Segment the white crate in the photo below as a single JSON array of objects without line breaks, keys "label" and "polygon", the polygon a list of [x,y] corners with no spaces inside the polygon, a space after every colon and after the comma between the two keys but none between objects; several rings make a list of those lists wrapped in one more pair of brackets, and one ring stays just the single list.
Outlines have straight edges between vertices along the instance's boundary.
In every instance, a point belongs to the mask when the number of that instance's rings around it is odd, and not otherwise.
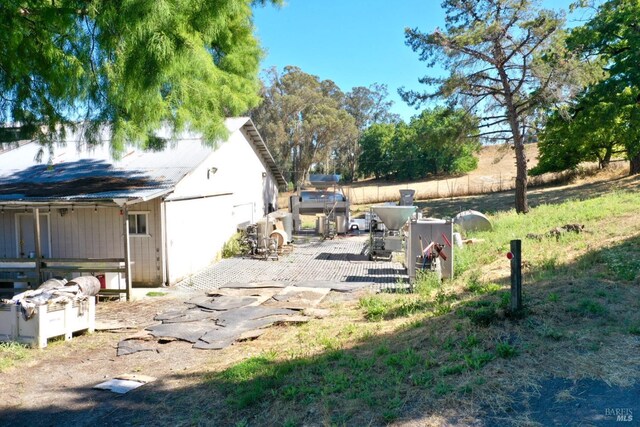
[{"label": "white crate", "polygon": [[12,304],[0,304],[0,341],[15,341],[28,344],[42,348],[46,347],[49,338],[60,336],[64,336],[65,340],[70,340],[74,332],[86,330],[91,333],[95,328],[95,297],[90,297],[84,301],[76,301],[65,304],[54,304],[38,306],[33,316],[29,320],[25,320],[18,305]]}]

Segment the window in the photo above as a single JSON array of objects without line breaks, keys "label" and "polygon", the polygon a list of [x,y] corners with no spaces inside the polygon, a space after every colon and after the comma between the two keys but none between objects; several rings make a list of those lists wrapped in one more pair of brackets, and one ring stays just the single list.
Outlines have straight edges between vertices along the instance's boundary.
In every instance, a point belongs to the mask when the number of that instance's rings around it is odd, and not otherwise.
[{"label": "window", "polygon": [[129,235],[148,235],[148,230],[147,226],[148,220],[148,213],[131,213],[128,215],[129,225]]}]

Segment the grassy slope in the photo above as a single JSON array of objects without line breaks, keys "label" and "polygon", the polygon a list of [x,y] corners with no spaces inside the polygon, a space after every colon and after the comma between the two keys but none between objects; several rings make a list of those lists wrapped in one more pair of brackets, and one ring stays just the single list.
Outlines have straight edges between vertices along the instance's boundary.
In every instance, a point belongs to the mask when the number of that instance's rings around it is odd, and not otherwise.
[{"label": "grassy slope", "polygon": [[[601,379],[612,385],[627,386],[640,379],[640,363],[636,355],[640,321],[640,196],[637,192],[638,178],[612,183],[609,188],[629,187],[633,190],[590,193],[579,199],[535,207],[526,217],[503,211],[492,216],[494,231],[473,236],[485,240],[457,252],[457,279],[438,287],[426,279],[414,294],[365,296],[356,302],[334,304],[334,316],[297,327],[277,327],[257,342],[246,344],[246,351],[254,356],[228,366],[216,365],[197,380],[199,386],[175,401],[198,406],[199,414],[186,421],[169,408],[166,414],[172,421],[203,422],[213,415],[215,422],[227,425],[383,425],[389,423],[437,424],[456,421],[464,423],[506,412],[527,393],[533,393],[544,376]],[[512,238],[523,238],[525,317],[520,319],[512,318],[507,309],[509,303],[508,284],[509,267],[505,255]],[[559,238],[525,239],[527,233],[541,234],[568,223],[585,224],[585,233],[566,233]],[[526,411],[508,415],[509,422],[526,425],[529,421]]]}]

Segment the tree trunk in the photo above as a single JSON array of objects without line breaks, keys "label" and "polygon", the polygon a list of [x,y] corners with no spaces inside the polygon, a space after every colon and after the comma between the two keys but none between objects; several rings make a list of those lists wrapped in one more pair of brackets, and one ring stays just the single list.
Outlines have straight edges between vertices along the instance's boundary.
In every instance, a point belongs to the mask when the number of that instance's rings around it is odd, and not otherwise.
[{"label": "tree trunk", "polygon": [[523,139],[519,133],[514,133],[514,143],[516,159],[516,167],[517,171],[516,176],[515,201],[516,213],[527,213],[529,210],[527,192],[527,184],[528,176],[526,154]]},{"label": "tree trunk", "polygon": [[630,175],[640,174],[640,152],[638,152],[635,156],[630,159]]}]

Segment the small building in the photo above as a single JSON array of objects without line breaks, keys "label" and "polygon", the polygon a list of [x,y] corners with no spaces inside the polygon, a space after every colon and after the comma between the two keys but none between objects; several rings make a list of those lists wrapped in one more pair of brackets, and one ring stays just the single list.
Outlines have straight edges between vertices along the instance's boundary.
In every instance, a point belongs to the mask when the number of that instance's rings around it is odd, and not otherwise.
[{"label": "small building", "polygon": [[[89,147],[73,134],[49,156],[37,142],[25,142],[0,152],[0,282],[23,280],[15,277],[33,263],[30,282],[45,279],[67,271],[101,273],[100,268],[127,275],[127,284],[144,286],[176,283],[215,261],[225,243],[242,225],[255,222],[277,206],[278,189],[286,186],[286,182],[252,121],[245,117],[226,119],[229,138],[213,147],[196,134],[185,134],[174,140],[166,139],[166,146],[156,151],[127,147],[118,160],[112,159],[108,137],[103,137],[103,145]],[[42,164],[35,161],[42,156]]]}]

